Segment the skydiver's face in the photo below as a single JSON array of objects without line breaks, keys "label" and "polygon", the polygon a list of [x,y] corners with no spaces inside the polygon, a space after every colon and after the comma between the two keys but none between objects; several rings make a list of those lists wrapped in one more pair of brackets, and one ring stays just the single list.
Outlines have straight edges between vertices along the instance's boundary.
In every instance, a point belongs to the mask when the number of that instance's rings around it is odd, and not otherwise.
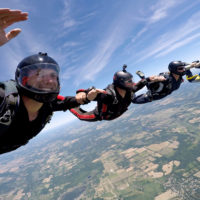
[{"label": "skydiver's face", "polygon": [[181,66],[179,67],[177,67],[177,71],[181,73],[185,72],[185,67]]},{"label": "skydiver's face", "polygon": [[125,87],[129,89],[132,89],[134,84],[133,80],[131,79],[127,80],[125,82]]},{"label": "skydiver's face", "polygon": [[31,71],[30,70],[27,81],[27,85],[28,85],[36,89],[38,89],[44,91],[56,91],[58,87],[58,74],[52,69],[36,69]]}]

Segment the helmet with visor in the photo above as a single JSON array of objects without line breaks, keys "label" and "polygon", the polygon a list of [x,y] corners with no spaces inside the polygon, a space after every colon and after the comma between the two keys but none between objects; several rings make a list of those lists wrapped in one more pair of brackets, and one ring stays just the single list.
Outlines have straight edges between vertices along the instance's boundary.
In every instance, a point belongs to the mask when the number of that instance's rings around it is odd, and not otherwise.
[{"label": "helmet with visor", "polygon": [[132,90],[133,88],[133,78],[132,74],[126,71],[127,65],[123,65],[123,70],[121,71],[116,72],[114,75],[113,79],[113,83],[115,86],[125,90]]},{"label": "helmet with visor", "polygon": [[40,54],[33,55],[26,58],[21,61],[17,67],[15,77],[18,89],[21,94],[40,102],[50,102],[56,99],[56,98],[59,93],[60,88],[59,77],[59,70],[60,72],[59,66],[55,60],[54,60],[45,53],[38,53]]},{"label": "helmet with visor", "polygon": [[172,61],[171,63],[170,61],[168,68],[170,72],[175,74],[178,75],[184,76],[186,73],[186,71],[185,66],[188,65],[184,62],[180,61]]}]

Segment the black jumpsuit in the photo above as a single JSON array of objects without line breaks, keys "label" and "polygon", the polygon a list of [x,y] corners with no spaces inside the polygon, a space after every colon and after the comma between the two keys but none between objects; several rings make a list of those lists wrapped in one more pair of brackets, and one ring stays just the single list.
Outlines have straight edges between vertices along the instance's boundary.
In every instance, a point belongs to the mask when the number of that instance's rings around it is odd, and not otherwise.
[{"label": "black jumpsuit", "polygon": [[158,75],[163,76],[164,76],[166,80],[161,82],[150,83],[147,85],[148,89],[148,90],[146,93],[139,95],[134,98],[133,103],[138,104],[142,104],[150,102],[161,99],[167,96],[179,88],[181,84],[184,81],[181,75],[177,81],[174,77],[174,76],[169,73],[161,73]]},{"label": "black jumpsuit", "polygon": [[[22,101],[19,100],[19,106],[15,109],[15,113],[10,125],[4,130],[2,127],[1,117],[5,114],[6,110],[5,109],[1,109],[3,98],[4,100],[4,92],[1,87],[0,90],[0,143],[0,154],[8,152],[16,149],[23,145],[27,144],[29,140],[35,136],[43,129],[46,124],[50,119],[54,111],[65,111],[68,109],[79,106],[81,104],[78,104],[75,98],[76,97],[67,97],[53,101],[52,103],[45,103],[39,111],[38,117],[34,120],[33,121],[29,121],[29,119],[27,111]],[[18,98],[20,99],[20,95]],[[6,105],[4,105],[5,107],[6,109]]]},{"label": "black jumpsuit", "polygon": [[79,107],[71,109],[70,108],[70,112],[74,114],[75,116],[81,120],[93,122],[92,121],[108,120],[112,120],[117,118],[122,115],[125,111],[127,111],[129,106],[133,100],[136,92],[142,88],[146,85],[146,79],[143,79],[133,86],[133,89],[129,91],[126,91],[126,94],[124,98],[121,97],[116,88],[113,84],[108,85],[104,90],[106,91],[106,94],[102,93],[99,93],[94,101],[97,101],[97,105],[95,109],[93,110],[88,112],[84,110]]}]

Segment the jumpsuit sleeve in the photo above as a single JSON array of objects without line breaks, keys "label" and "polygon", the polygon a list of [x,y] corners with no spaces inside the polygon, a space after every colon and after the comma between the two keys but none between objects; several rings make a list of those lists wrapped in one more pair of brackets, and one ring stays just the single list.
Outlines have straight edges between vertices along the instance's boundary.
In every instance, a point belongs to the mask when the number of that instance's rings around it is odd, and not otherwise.
[{"label": "jumpsuit sleeve", "polygon": [[144,78],[146,79],[141,79],[139,82],[135,83],[133,87],[133,91],[134,93],[138,91],[144,87],[145,85],[146,87],[147,82],[150,82],[149,78]]},{"label": "jumpsuit sleeve", "polygon": [[65,111],[72,108],[77,107],[80,105],[76,100],[74,96],[66,96],[65,98],[64,96],[62,100],[58,99],[56,101],[52,102],[52,107],[53,111]]},{"label": "jumpsuit sleeve", "polygon": [[144,93],[134,97],[132,100],[132,103],[137,104],[142,104],[147,103],[152,101],[152,97],[150,93],[148,92],[146,93]]},{"label": "jumpsuit sleeve", "polygon": [[110,93],[112,92],[106,91],[107,93],[106,94],[102,93],[99,93],[95,99],[93,100],[96,101],[100,101],[105,104],[109,104],[113,102],[114,100],[114,98],[112,94]]},{"label": "jumpsuit sleeve", "polygon": [[[152,97],[149,91],[148,91],[145,93],[141,94],[137,96],[135,95],[133,99],[132,98],[132,103],[137,104],[142,104],[147,103],[152,101]],[[146,87],[147,82],[150,82],[149,78],[145,78],[147,79],[143,79],[139,81],[139,82],[134,85],[134,90],[132,91],[136,92],[143,88],[145,85]]]},{"label": "jumpsuit sleeve", "polygon": [[[94,110],[90,111],[86,111],[79,107],[71,109],[70,108],[70,112],[74,115],[79,119],[84,121],[88,121],[92,122],[92,121],[94,122],[100,120],[98,116],[98,112],[96,111],[96,107]],[[113,102],[112,97],[113,96],[107,93],[106,94],[102,93],[99,93],[95,99],[92,101],[97,101],[97,108],[98,106],[99,105],[111,103]]]},{"label": "jumpsuit sleeve", "polygon": [[187,70],[186,73],[186,79],[190,82],[200,82],[200,75],[198,74],[193,75],[191,71],[189,70]]}]

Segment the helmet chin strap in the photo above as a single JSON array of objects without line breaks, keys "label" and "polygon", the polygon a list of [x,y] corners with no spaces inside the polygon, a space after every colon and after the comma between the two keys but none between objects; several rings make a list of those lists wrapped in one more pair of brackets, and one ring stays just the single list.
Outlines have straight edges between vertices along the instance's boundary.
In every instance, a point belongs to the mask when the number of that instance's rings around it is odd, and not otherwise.
[{"label": "helmet chin strap", "polygon": [[172,74],[177,81],[180,77],[184,76],[183,75],[177,74],[172,72]]},{"label": "helmet chin strap", "polygon": [[116,87],[117,90],[121,97],[122,96],[124,98],[126,94],[126,90],[118,87]]},{"label": "helmet chin strap", "polygon": [[41,107],[43,104],[42,102],[39,102],[31,98],[24,95],[23,94],[22,99],[24,104],[29,111],[38,111]]},{"label": "helmet chin strap", "polygon": [[178,72],[172,72],[172,73],[180,76],[184,76],[186,73],[186,71],[180,72],[176,71]]}]

